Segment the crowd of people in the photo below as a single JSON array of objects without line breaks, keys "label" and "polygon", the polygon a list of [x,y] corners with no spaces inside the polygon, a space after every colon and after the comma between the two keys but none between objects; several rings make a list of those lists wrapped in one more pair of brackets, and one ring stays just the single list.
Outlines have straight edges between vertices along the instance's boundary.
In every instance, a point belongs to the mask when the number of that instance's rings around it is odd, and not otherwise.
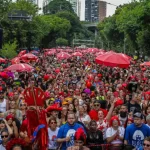
[{"label": "crowd of people", "polygon": [[[14,72],[7,78],[0,77],[0,150],[15,150],[32,149],[43,150],[38,146],[38,142],[34,144],[34,134],[36,134],[36,128],[35,127],[29,137],[28,130],[29,126],[25,127],[25,123],[29,122],[27,112],[30,109],[39,109],[45,110],[46,115],[47,145],[46,149],[49,150],[105,150],[118,150],[123,149],[128,150],[132,149],[139,150],[150,150],[150,78],[150,71],[148,66],[141,67],[142,60],[133,60],[132,58],[129,68],[123,69],[123,68],[103,66],[95,63],[95,54],[89,53],[86,54],[81,57],[74,57],[64,60],[57,60],[55,55],[47,56],[44,55],[44,51],[38,52],[38,61],[33,61],[27,62],[35,68],[32,72]],[[44,92],[44,102],[42,107],[30,106],[29,107],[24,94],[25,89],[33,86],[43,90]],[[5,65],[1,65],[0,70],[2,73],[5,69]],[[37,118],[33,118],[33,122],[39,119],[37,114]],[[39,130],[44,127],[39,126]]]}]

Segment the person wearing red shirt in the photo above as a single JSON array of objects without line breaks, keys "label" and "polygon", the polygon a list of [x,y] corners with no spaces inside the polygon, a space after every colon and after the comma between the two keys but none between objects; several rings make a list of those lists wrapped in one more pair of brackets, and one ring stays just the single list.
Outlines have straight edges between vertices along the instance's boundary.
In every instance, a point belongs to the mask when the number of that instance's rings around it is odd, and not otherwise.
[{"label": "person wearing red shirt", "polygon": [[108,112],[107,110],[101,108],[100,109],[101,105],[99,100],[95,100],[94,105],[94,109],[92,109],[89,113],[89,115],[92,121],[93,120],[98,121],[98,112],[99,110],[103,111],[104,115],[105,118]]}]

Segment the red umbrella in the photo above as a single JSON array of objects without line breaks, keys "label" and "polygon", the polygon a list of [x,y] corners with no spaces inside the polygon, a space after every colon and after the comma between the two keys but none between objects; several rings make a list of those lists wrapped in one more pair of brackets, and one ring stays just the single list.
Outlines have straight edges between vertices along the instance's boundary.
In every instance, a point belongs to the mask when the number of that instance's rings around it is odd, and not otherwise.
[{"label": "red umbrella", "polygon": [[139,65],[143,66],[150,66],[150,62],[145,62]]},{"label": "red umbrella", "polygon": [[76,52],[71,55],[73,56],[78,56],[82,57],[82,53],[78,52]]},{"label": "red umbrella", "polygon": [[24,55],[25,53],[26,55],[26,50],[21,51],[18,55],[18,57],[20,57]]},{"label": "red umbrella", "polygon": [[19,59],[26,60],[37,60],[39,58],[33,54],[29,53],[27,54],[26,54],[20,57],[22,58]]},{"label": "red umbrella", "polygon": [[112,52],[108,52],[108,53],[101,55],[97,57],[96,58],[96,63],[107,66],[113,67],[128,68],[130,64],[130,62],[128,58],[123,56],[120,54]]},{"label": "red umbrella", "polygon": [[55,54],[57,52],[54,50],[50,51],[48,51],[44,53],[46,57],[47,56],[50,56]]},{"label": "red umbrella", "polygon": [[95,54],[97,56],[105,54],[105,52],[101,51]]},{"label": "red umbrella", "polygon": [[16,64],[20,63],[20,57],[16,57],[12,59],[11,62],[12,64]]},{"label": "red umbrella", "polygon": [[71,55],[65,52],[61,52],[57,54],[57,59],[63,60],[61,59],[67,59],[71,57]]},{"label": "red umbrella", "polygon": [[10,71],[15,72],[15,71],[18,72],[28,71],[32,71],[34,68],[33,67],[29,65],[24,63],[19,63],[21,64],[14,64],[10,66],[5,69],[6,71]]},{"label": "red umbrella", "polygon": [[1,58],[0,59],[0,63],[5,63],[7,61],[5,59]]},{"label": "red umbrella", "polygon": [[118,53],[125,57],[129,59],[130,60],[133,58],[125,54],[122,53]]},{"label": "red umbrella", "polygon": [[90,53],[95,53],[100,51],[96,48],[89,48],[88,51]]}]

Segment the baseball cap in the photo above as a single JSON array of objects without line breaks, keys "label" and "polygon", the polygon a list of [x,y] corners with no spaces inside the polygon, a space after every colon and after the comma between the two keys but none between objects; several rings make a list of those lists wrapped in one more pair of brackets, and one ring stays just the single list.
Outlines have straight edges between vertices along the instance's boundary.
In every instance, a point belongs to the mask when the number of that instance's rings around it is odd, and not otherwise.
[{"label": "baseball cap", "polygon": [[137,112],[133,115],[133,119],[135,117],[143,119],[143,117],[142,113],[138,112]]}]

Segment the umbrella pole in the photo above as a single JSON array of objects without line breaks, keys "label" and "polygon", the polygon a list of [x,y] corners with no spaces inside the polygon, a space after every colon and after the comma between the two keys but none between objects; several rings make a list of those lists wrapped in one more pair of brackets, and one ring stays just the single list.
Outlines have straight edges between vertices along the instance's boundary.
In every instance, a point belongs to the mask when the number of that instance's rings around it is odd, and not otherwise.
[{"label": "umbrella pole", "polygon": [[35,104],[37,116],[39,121],[39,117],[38,110],[36,100],[34,91],[34,87],[32,85],[32,89],[31,87],[32,91],[33,99]]}]

